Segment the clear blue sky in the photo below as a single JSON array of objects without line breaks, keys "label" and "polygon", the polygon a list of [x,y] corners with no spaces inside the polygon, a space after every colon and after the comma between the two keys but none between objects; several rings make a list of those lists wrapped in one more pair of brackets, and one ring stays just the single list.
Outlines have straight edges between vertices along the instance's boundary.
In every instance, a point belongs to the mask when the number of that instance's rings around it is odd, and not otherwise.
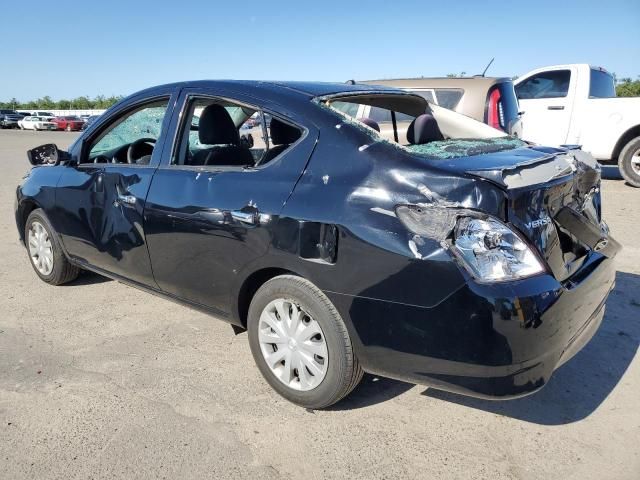
[{"label": "clear blue sky", "polygon": [[362,1],[230,1],[107,1],[26,0],[2,3],[0,24],[3,38],[0,48],[0,100],[15,97],[22,101],[48,95],[56,99],[86,95],[128,94],[145,87],[180,80],[210,78],[313,80],[336,80],[445,75],[449,73],[480,73],[491,57],[497,57],[488,75],[519,75],[536,67],[560,63],[589,63],[602,66],[621,77],[640,75],[640,0],[602,1],[525,0],[517,1]]}]

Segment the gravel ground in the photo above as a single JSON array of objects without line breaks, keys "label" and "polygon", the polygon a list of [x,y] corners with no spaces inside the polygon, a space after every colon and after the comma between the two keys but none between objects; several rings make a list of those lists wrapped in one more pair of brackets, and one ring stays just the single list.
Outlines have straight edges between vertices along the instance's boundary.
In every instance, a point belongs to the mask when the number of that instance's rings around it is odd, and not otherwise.
[{"label": "gravel ground", "polygon": [[4,131],[0,131],[0,249],[0,477],[8,479],[93,478],[232,478],[375,479],[379,478],[540,479],[640,479],[640,362],[636,356],[640,337],[640,190],[629,187],[609,167],[603,186],[605,216],[615,237],[625,246],[618,259],[617,285],[608,302],[604,324],[585,350],[556,372],[549,384],[536,395],[508,402],[482,401],[367,375],[358,390],[332,410],[311,412],[292,405],[277,396],[260,377],[251,357],[245,333],[235,337],[227,323],[89,273],[70,286],[52,287],[38,280],[18,239],[13,216],[14,189],[29,166],[24,153],[28,147],[52,141],[65,148],[77,133]]}]

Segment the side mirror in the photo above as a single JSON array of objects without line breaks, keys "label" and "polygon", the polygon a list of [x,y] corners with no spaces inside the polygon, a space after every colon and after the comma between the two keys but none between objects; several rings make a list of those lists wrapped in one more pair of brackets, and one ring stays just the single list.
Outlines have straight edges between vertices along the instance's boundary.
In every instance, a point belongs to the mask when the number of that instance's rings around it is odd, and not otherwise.
[{"label": "side mirror", "polygon": [[62,161],[69,159],[69,154],[67,152],[59,150],[56,144],[45,144],[27,151],[27,156],[30,163],[35,166],[42,165],[57,165]]}]

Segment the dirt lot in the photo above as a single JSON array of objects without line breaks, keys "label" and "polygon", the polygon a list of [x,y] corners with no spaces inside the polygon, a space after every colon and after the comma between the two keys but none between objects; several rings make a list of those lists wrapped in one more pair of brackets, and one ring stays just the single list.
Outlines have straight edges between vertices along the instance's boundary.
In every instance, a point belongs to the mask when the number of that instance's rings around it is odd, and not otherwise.
[{"label": "dirt lot", "polygon": [[90,273],[69,286],[51,287],[38,280],[18,239],[13,216],[15,189],[28,166],[24,152],[28,147],[52,141],[65,148],[78,134],[2,131],[0,135],[0,342],[0,474],[5,479],[92,478],[234,478],[375,479],[380,478],[541,479],[640,479],[640,360],[636,355],[640,338],[640,191],[624,184],[608,168],[603,186],[605,215],[614,235],[625,247],[618,260],[617,287],[608,300],[605,322],[589,346],[559,370],[541,393],[511,402],[482,401],[368,375],[352,396],[329,411],[308,412],[279,398],[261,378],[251,358],[246,335],[234,336],[228,324]]}]

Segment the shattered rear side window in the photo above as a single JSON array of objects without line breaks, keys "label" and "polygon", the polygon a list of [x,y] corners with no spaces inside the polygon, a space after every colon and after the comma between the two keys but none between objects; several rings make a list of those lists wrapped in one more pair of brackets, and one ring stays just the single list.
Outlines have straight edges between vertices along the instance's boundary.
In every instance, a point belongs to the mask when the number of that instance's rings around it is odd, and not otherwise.
[{"label": "shattered rear side window", "polygon": [[473,156],[492,153],[519,148],[526,146],[525,142],[517,138],[511,137],[498,137],[500,138],[482,139],[450,139],[439,141],[435,141],[424,144],[412,145],[404,146],[405,149],[412,153],[428,156],[434,158],[448,159],[452,158]]},{"label": "shattered rear side window", "polygon": [[[514,137],[507,136],[483,139],[449,139],[414,145],[403,145],[393,142],[381,137],[379,133],[363,123],[345,113],[342,109],[334,108],[336,101],[328,105],[324,102],[318,102],[319,106],[334,114],[344,122],[356,128],[370,136],[374,142],[381,142],[414,154],[422,155],[437,159],[448,159],[486,154],[519,148],[527,146],[526,142]],[[338,102],[342,105],[347,102]]]}]

